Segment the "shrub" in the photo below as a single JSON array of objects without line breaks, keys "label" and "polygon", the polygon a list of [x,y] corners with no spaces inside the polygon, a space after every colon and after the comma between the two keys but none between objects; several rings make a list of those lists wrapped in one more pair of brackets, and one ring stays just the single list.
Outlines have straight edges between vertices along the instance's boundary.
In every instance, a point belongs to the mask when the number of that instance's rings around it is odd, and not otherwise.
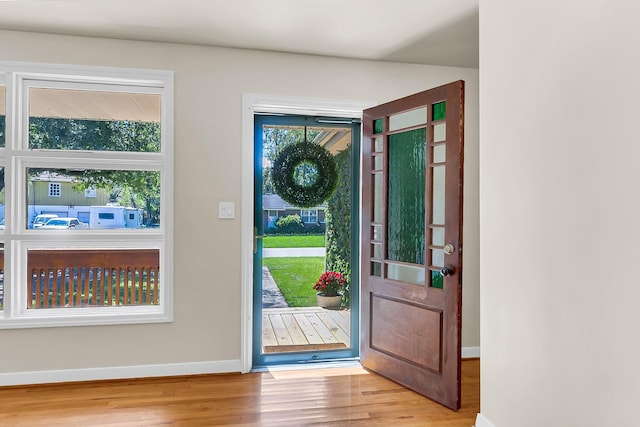
[{"label": "shrub", "polygon": [[279,218],[275,223],[277,231],[280,233],[286,233],[293,234],[301,232],[305,228],[299,215],[295,214]]}]

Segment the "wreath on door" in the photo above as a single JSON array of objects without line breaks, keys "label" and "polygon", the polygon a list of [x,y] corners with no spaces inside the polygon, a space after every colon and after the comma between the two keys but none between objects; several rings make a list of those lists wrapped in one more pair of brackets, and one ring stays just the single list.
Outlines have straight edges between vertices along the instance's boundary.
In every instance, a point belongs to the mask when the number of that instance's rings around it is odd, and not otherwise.
[{"label": "wreath on door", "polygon": [[338,178],[337,167],[334,158],[328,150],[316,143],[308,142],[305,137],[305,141],[289,145],[284,148],[274,161],[271,174],[274,187],[277,194],[281,196],[284,200],[297,207],[306,208],[317,206],[321,204],[331,196],[335,190]]}]

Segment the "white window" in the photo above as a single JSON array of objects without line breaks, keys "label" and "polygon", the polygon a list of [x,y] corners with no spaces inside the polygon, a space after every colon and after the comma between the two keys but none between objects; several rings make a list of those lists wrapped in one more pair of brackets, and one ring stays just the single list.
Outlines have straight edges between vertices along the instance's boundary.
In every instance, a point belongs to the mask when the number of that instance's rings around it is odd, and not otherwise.
[{"label": "white window", "polygon": [[301,218],[303,223],[317,223],[318,221],[318,210],[316,209],[302,209],[301,212]]},{"label": "white window", "polygon": [[51,197],[61,197],[61,184],[59,183],[49,183],[48,196]]},{"label": "white window", "polygon": [[[6,85],[6,92],[15,94],[6,110],[7,127],[13,125],[17,132],[6,131],[6,149],[0,144],[0,167],[4,167],[12,197],[6,201],[5,212],[11,233],[0,234],[0,266],[4,275],[0,285],[0,328],[171,321],[172,315],[172,262],[171,254],[172,204],[173,167],[172,112],[173,76],[171,72],[26,65],[0,63],[0,87]],[[60,218],[37,228],[29,228],[35,215],[61,205],[69,205],[71,218]],[[128,221],[130,211],[139,212],[140,221]],[[11,251],[11,264],[4,264],[4,250]],[[0,129],[4,137],[4,111],[0,110]],[[47,202],[46,196],[63,198],[56,203]]]}]

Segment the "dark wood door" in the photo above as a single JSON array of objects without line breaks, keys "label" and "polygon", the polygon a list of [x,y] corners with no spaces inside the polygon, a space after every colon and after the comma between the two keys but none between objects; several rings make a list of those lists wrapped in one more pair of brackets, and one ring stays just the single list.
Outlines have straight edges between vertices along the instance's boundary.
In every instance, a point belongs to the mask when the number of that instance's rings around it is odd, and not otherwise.
[{"label": "dark wood door", "polygon": [[363,119],[363,166],[361,335],[360,352],[362,365],[455,410],[460,409],[462,235],[464,82],[459,81],[364,110]]}]

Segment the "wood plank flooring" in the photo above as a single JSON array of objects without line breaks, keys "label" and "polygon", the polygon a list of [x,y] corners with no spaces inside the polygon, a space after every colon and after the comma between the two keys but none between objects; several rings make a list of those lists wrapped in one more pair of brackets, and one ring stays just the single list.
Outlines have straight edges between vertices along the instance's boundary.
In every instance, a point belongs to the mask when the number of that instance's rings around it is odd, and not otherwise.
[{"label": "wood plank flooring", "polygon": [[268,353],[298,351],[325,350],[343,348],[348,348],[350,344],[350,310],[329,310],[318,307],[305,307],[303,308],[267,308],[262,310],[262,330],[263,352]]},{"label": "wood plank flooring", "polygon": [[462,361],[463,398],[462,409],[456,413],[384,378],[360,368],[342,368],[310,369],[242,374],[208,375],[132,380],[107,381],[0,388],[0,426],[24,427],[45,426],[85,427],[158,426],[303,426],[319,425],[340,426],[394,426],[471,427],[479,410],[479,359]]}]

